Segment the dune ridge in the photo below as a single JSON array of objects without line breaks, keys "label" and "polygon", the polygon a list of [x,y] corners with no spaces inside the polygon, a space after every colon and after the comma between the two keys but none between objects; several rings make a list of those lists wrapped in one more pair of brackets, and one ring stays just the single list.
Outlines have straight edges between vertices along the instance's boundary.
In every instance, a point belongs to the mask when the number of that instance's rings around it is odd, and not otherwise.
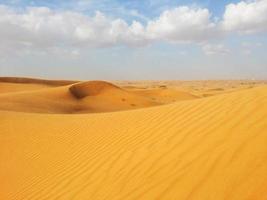
[{"label": "dune ridge", "polygon": [[122,89],[117,86],[108,82],[102,81],[90,81],[88,82],[83,82],[72,85],[69,89],[72,94],[76,97],[80,99],[81,98],[83,98],[87,96],[93,96],[98,95],[108,90],[120,90]]},{"label": "dune ridge", "polygon": [[76,115],[56,114],[55,115],[4,111],[0,111],[1,122],[0,147],[0,176],[1,182],[0,199],[10,200],[75,199],[112,199],[116,200],[151,199],[185,200],[192,199],[241,200],[245,199],[262,200],[266,199],[267,173],[267,87],[259,87],[242,91],[189,101],[183,101],[161,106],[120,112]]}]

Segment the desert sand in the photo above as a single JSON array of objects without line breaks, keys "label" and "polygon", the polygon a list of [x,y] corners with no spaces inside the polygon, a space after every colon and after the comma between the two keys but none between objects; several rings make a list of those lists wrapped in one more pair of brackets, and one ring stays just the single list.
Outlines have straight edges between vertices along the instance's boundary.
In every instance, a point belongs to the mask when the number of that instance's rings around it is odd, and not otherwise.
[{"label": "desert sand", "polygon": [[267,86],[265,81],[117,81],[53,81],[19,78],[0,78],[0,200],[147,200],[246,200],[263,200],[267,198]]}]

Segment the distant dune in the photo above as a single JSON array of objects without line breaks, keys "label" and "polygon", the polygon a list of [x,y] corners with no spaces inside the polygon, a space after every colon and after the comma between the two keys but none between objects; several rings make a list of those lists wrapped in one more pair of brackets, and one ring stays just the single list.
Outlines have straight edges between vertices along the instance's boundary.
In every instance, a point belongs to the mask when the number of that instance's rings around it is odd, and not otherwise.
[{"label": "distant dune", "polygon": [[188,92],[183,91],[179,90],[169,89],[164,88],[161,88],[157,89],[150,89],[134,90],[133,92],[139,95],[146,96],[158,101],[158,102],[165,103],[174,102],[178,100],[180,101],[183,100],[192,100],[198,98],[200,98],[199,97]]},{"label": "distant dune", "polygon": [[[86,82],[74,82],[61,86],[42,86],[33,81],[31,86],[21,83],[0,82],[0,200],[82,200],[86,199],[95,200],[230,200],[263,200],[267,198],[267,85],[255,84],[246,88],[241,83],[225,87],[223,85],[207,86],[203,89],[194,86],[167,85],[163,87],[156,83],[143,87],[130,85],[122,84],[117,85],[102,81],[90,81]],[[211,97],[202,97],[208,92],[213,93]]]},{"label": "distant dune", "polygon": [[72,84],[78,82],[78,81],[60,80],[53,80],[37,79],[33,78],[15,77],[0,77],[0,82],[14,83],[33,84],[42,84],[54,86],[60,86]]}]

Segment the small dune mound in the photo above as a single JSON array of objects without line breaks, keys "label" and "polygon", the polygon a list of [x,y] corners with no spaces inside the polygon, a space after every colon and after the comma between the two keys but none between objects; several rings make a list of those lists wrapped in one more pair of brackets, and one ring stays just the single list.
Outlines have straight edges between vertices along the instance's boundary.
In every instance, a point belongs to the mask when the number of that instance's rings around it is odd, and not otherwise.
[{"label": "small dune mound", "polygon": [[72,95],[79,99],[89,96],[95,96],[101,94],[106,91],[111,90],[122,90],[121,88],[108,82],[102,81],[89,81],[87,82],[83,82],[72,85],[69,89]]}]

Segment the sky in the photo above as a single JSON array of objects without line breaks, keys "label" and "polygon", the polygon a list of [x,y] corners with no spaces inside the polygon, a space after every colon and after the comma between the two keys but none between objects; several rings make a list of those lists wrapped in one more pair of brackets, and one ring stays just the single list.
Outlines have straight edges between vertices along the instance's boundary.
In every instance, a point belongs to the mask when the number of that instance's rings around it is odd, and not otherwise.
[{"label": "sky", "polygon": [[13,76],[34,77],[54,79],[72,79],[89,80],[93,79],[112,80],[196,80],[217,79],[267,79],[267,0],[128,0],[9,0],[0,0],[0,76]]}]

